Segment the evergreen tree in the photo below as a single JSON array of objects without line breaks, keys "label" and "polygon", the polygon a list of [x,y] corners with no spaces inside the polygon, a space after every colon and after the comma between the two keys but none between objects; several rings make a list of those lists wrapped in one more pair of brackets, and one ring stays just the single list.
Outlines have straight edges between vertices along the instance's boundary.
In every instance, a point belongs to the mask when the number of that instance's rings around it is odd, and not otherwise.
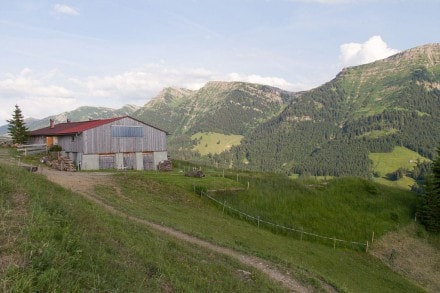
[{"label": "evergreen tree", "polygon": [[428,178],[426,182],[426,190],[424,195],[422,196],[421,201],[419,206],[418,215],[422,224],[424,225],[428,231],[436,232],[440,232],[440,146],[437,150],[438,155],[432,166],[432,174]]},{"label": "evergreen tree", "polygon": [[11,120],[7,120],[8,124],[8,131],[12,138],[13,139],[13,143],[23,144],[28,139],[29,133],[28,129],[25,124],[23,115],[22,114],[21,110],[18,105],[15,105],[15,109]]}]

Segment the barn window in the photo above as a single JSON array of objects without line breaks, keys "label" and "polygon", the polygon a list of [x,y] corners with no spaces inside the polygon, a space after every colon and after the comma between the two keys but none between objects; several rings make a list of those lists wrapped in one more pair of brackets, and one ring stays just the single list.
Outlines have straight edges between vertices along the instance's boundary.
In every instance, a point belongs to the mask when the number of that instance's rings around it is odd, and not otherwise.
[{"label": "barn window", "polygon": [[143,127],[141,126],[123,126],[113,125],[112,128],[112,137],[143,137]]}]

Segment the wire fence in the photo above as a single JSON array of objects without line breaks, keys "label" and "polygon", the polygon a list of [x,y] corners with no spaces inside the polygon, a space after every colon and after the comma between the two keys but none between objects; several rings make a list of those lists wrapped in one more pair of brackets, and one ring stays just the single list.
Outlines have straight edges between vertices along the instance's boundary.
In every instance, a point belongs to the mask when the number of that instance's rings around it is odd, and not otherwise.
[{"label": "wire fence", "polygon": [[[325,236],[295,228],[289,227],[264,220],[257,216],[250,215],[233,207],[226,204],[226,201],[222,202],[209,195],[206,191],[200,190],[200,196],[204,196],[222,207],[223,213],[226,211],[230,213],[240,215],[238,216],[243,217],[249,221],[255,223],[259,227],[264,224],[270,227],[282,230],[282,231],[298,233],[300,235],[300,239],[303,240],[303,236],[307,236],[316,238],[327,242],[327,244],[329,240],[333,242],[333,247],[336,248],[337,243],[347,245],[352,247],[355,246],[364,249],[368,252],[369,246],[369,241],[366,241],[366,243],[345,240],[334,237]],[[373,241],[374,237],[374,232],[371,240]]]}]

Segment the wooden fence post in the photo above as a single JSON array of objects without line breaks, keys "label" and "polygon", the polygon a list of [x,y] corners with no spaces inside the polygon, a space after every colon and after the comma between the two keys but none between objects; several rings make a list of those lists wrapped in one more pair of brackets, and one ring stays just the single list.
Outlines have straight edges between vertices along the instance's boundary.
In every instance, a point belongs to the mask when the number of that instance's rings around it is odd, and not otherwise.
[{"label": "wooden fence post", "polygon": [[368,252],[369,247],[369,243],[367,239],[366,246],[366,252]]},{"label": "wooden fence post", "polygon": [[260,216],[258,216],[258,229],[260,226]]},{"label": "wooden fence post", "polygon": [[334,236],[333,240],[333,244],[335,250],[336,244],[336,239]]},{"label": "wooden fence post", "polygon": [[374,230],[372,233],[371,244],[373,244],[374,240],[375,232],[374,234]]},{"label": "wooden fence post", "polygon": [[223,205],[223,209],[222,213],[224,214],[225,207],[226,203],[226,201],[224,201]]}]

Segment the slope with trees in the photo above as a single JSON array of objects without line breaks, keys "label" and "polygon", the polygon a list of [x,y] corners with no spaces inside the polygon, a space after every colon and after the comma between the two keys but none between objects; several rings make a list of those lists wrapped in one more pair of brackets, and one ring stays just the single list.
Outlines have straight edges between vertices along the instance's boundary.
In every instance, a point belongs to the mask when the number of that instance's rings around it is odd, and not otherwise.
[{"label": "slope with trees", "polygon": [[365,177],[371,176],[371,162],[368,157],[368,152],[389,152],[396,146],[404,146],[429,158],[433,157],[440,135],[440,44],[423,46],[403,52],[390,58],[365,65],[345,69],[333,80],[317,88],[307,92],[290,105],[277,117],[266,123],[262,124],[235,149],[235,164],[241,168],[270,171],[283,171],[289,173],[310,173],[314,175],[355,175]]},{"label": "slope with trees", "polygon": [[440,146],[437,150],[437,158],[432,165],[432,174],[427,178],[426,182],[426,186],[425,193],[421,197],[420,203],[418,211],[418,215],[421,222],[426,228],[429,231],[440,233]]}]

